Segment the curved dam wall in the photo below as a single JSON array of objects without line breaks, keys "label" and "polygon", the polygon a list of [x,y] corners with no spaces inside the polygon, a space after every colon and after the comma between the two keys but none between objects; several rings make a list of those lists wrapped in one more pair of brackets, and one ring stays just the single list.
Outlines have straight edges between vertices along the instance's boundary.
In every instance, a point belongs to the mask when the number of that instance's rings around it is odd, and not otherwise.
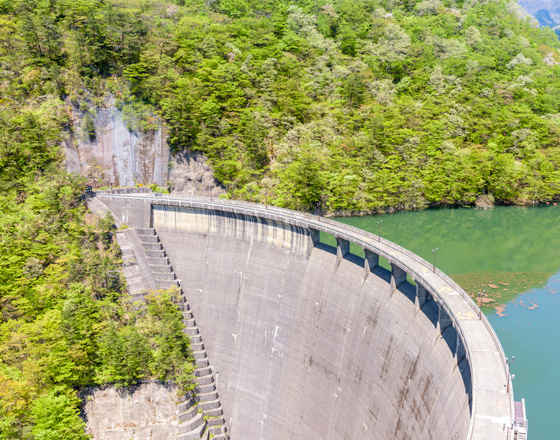
[{"label": "curved dam wall", "polygon": [[[241,203],[135,195],[99,196],[119,220],[133,227],[155,227],[190,303],[216,374],[218,388],[232,439],[374,439],[507,439],[512,417],[513,395],[506,392],[507,378],[504,354],[494,333],[467,295],[450,279],[420,258],[392,243],[346,225],[294,212]],[[319,230],[336,236],[337,248],[320,244]],[[350,241],[365,248],[365,260],[349,253]],[[379,255],[390,260],[391,272],[378,266]],[[407,273],[416,281],[414,286],[407,282]]]}]

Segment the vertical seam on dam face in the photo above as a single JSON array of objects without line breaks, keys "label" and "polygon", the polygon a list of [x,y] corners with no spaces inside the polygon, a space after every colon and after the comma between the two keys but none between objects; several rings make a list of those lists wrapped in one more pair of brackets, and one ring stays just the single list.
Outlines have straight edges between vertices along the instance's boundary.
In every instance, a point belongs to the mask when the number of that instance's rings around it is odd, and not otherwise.
[{"label": "vertical seam on dam face", "polygon": [[[301,213],[240,202],[131,194],[114,196],[99,195],[118,219],[134,227],[155,227],[182,282],[213,362],[220,372],[219,391],[231,424],[230,429],[232,438],[284,439],[289,438],[324,439],[361,438],[402,439],[507,439],[513,411],[513,393],[505,391],[508,379],[502,347],[485,317],[479,318],[477,307],[459,286],[425,260],[390,242],[356,228]],[[318,230],[336,236],[336,249],[319,243]],[[348,253],[350,242],[365,250],[365,260]],[[391,263],[391,272],[377,266],[380,255]],[[416,288],[406,281],[408,274],[415,280]]]}]

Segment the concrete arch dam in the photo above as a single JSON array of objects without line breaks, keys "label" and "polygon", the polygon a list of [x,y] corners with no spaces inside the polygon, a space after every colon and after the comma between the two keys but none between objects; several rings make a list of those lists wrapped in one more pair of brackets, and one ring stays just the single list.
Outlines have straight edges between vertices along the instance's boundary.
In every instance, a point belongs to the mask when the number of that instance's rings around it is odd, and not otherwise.
[{"label": "concrete arch dam", "polygon": [[[133,228],[155,228],[191,306],[211,361],[231,438],[276,440],[297,439],[512,439],[513,394],[503,350],[491,326],[467,294],[446,275],[421,258],[395,244],[361,230],[329,220],[287,210],[246,203],[148,194],[98,194],[98,199],[107,205],[117,219]],[[320,230],[336,236],[337,248],[320,243]],[[364,248],[365,259],[349,253],[350,242]],[[379,256],[389,260],[391,271],[378,266]],[[407,275],[416,282],[407,283]]]}]

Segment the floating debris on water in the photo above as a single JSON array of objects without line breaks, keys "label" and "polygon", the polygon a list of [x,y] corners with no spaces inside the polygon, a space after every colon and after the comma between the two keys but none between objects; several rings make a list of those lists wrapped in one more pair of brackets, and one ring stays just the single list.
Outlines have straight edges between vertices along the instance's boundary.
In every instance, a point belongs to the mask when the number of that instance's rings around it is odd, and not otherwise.
[{"label": "floating debris on water", "polygon": [[529,310],[533,310],[537,308],[538,308],[538,304],[536,302],[532,302],[530,305],[526,304],[521,300],[518,302],[520,303],[518,304],[525,308],[526,308]]},{"label": "floating debris on water", "polygon": [[509,315],[504,313],[504,312],[506,309],[505,305],[499,305],[501,306],[496,306],[495,309],[498,316],[501,317],[507,316]]},{"label": "floating debris on water", "polygon": [[[518,294],[525,293],[536,287],[541,287],[546,284],[548,280],[553,274],[548,272],[510,272],[483,271],[464,274],[450,275],[475,301],[479,306],[487,309],[491,307],[496,308],[495,303],[504,304],[514,299]],[[558,292],[551,288],[551,293],[555,294]]]}]

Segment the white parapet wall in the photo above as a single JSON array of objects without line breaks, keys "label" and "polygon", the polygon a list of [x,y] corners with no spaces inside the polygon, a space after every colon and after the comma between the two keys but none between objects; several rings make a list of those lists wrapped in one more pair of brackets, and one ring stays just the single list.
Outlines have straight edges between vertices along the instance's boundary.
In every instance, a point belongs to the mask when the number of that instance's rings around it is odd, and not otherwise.
[{"label": "white parapet wall", "polygon": [[152,213],[152,227],[157,228],[172,229],[192,233],[220,235],[232,239],[247,240],[270,244],[295,252],[307,252],[309,245],[309,232],[304,228],[274,220],[264,219],[256,216],[251,218],[239,218],[234,214],[200,208],[194,208],[170,205],[154,205]]}]

